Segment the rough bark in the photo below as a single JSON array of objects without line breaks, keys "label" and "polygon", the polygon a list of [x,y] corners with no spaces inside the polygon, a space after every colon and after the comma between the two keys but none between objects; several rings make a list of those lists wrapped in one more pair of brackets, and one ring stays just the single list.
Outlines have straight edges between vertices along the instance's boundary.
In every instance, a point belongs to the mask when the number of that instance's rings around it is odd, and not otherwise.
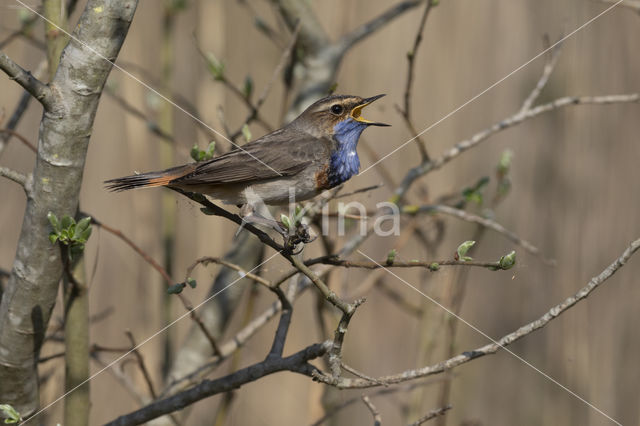
[{"label": "rough bark", "polygon": [[46,214],[52,210],[59,218],[66,214],[73,217],[78,207],[78,198],[89,139],[101,93],[113,64],[103,58],[115,59],[125,39],[137,5],[137,0],[115,0],[108,2],[89,0],[76,28],[71,41],[64,50],[57,70],[46,99],[39,99],[45,108],[40,127],[37,161],[33,174],[33,185],[29,195],[11,276],[0,305],[0,401],[13,405],[25,418],[34,413],[39,402],[36,362],[54,303],[63,270],[60,249],[48,241],[49,225]]}]

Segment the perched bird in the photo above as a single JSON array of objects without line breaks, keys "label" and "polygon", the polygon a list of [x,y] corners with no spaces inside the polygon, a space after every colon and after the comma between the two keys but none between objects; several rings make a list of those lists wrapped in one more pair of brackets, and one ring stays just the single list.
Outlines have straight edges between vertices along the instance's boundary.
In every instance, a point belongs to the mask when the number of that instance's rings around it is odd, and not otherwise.
[{"label": "perched bird", "polygon": [[241,213],[242,217],[250,217],[254,212],[254,206],[261,202],[270,205],[288,204],[292,195],[296,201],[307,200],[346,181],[358,173],[360,164],[356,149],[360,135],[368,126],[389,126],[385,124],[366,120],[361,115],[362,109],[384,95],[363,98],[356,96],[333,95],[319,100],[307,108],[300,116],[284,127],[222,155],[203,162],[191,163],[159,171],[138,174],[106,181],[107,188],[116,191],[145,187],[166,186],[188,192],[201,193],[228,204],[242,206]]}]

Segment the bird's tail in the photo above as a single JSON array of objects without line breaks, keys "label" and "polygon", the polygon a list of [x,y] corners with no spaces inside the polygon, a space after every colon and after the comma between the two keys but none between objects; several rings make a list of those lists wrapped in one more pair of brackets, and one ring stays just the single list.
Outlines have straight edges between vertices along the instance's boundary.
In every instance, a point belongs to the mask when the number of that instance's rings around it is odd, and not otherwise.
[{"label": "bird's tail", "polygon": [[172,181],[185,175],[192,172],[195,168],[195,163],[175,167],[164,170],[144,173],[108,180],[104,182],[107,189],[116,192],[133,189],[147,187],[151,187],[166,186]]}]

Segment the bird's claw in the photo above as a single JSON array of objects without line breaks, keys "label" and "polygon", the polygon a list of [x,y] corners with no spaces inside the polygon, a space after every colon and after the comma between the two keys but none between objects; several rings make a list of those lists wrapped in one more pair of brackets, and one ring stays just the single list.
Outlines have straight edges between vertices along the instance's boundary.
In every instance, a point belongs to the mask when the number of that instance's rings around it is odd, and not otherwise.
[{"label": "bird's claw", "polygon": [[[280,222],[277,222],[284,240],[284,246],[285,250],[293,254],[298,254],[294,250],[298,244],[307,244],[312,242],[318,237],[311,237],[308,226],[302,223],[298,223],[295,229],[288,229],[285,225]],[[303,246],[300,251],[305,247]]]}]

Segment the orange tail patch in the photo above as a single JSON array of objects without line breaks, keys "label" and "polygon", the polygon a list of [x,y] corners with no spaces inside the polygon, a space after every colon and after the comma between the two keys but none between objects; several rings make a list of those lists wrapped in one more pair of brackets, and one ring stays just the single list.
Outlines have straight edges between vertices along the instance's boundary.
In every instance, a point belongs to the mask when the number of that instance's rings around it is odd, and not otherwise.
[{"label": "orange tail patch", "polygon": [[152,187],[165,186],[170,184],[170,182],[191,172],[195,169],[195,163],[167,169],[162,171],[150,172],[113,179],[105,181],[106,188],[116,192],[133,189],[147,187]]}]

